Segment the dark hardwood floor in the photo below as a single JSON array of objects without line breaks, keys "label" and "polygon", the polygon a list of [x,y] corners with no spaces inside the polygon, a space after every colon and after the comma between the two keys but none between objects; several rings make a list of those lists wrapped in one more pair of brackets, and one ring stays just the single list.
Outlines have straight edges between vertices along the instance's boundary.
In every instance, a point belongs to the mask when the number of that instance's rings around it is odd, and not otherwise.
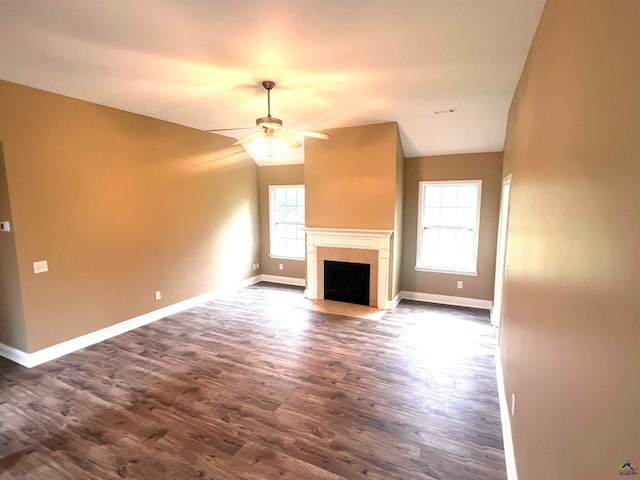
[{"label": "dark hardwood floor", "polygon": [[303,293],[298,288],[259,284],[130,332],[33,369],[26,369],[0,357],[0,479],[247,479],[354,479],[371,480],[416,479],[487,480],[506,479],[494,363],[495,333],[485,312],[404,301],[378,321],[349,318],[292,307]]}]

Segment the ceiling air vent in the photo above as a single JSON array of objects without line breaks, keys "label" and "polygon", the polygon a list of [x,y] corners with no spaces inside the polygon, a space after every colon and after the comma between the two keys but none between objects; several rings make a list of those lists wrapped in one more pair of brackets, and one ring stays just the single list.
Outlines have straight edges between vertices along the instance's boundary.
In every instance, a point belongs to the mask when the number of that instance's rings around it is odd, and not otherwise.
[{"label": "ceiling air vent", "polygon": [[450,108],[448,109],[434,111],[434,114],[438,115],[443,114],[449,114],[457,112],[457,109],[455,108]]}]

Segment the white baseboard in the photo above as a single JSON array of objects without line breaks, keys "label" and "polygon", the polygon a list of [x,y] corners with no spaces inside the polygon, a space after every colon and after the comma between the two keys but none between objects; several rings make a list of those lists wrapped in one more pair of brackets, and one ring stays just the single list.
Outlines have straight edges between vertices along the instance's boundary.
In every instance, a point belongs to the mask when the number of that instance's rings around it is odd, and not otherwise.
[{"label": "white baseboard", "polygon": [[162,308],[84,335],[32,353],[28,353],[0,343],[0,355],[26,367],[31,368],[57,358],[105,340],[187,309],[194,307],[232,290],[236,290],[262,281],[260,275],[242,281]]},{"label": "white baseboard", "polygon": [[498,388],[502,428],[502,432],[504,447],[504,454],[508,480],[518,480],[511,428],[510,413],[505,389],[500,350],[498,349],[495,357],[496,369],[496,373]]},{"label": "white baseboard", "polygon": [[24,366],[30,367],[29,362],[29,355],[21,350],[15,348],[4,344],[0,343],[0,356],[6,358]]},{"label": "white baseboard", "polygon": [[[4,357],[26,367],[30,368],[105,340],[187,309],[194,307],[212,299],[217,298],[229,291],[245,287],[262,281],[274,283],[298,286],[305,286],[305,279],[261,274],[245,280],[162,308],[116,324],[46,348],[32,353],[27,353],[13,347],[0,343],[0,356]],[[386,309],[393,309],[403,299],[475,308],[490,309],[492,302],[484,300],[405,291],[401,291],[391,300],[387,300],[385,305]]]},{"label": "white baseboard", "polygon": [[408,291],[401,291],[399,295],[401,299],[413,300],[416,301],[434,303],[448,305],[474,308],[490,310],[493,302],[489,300],[476,299],[472,298],[460,297]]},{"label": "white baseboard", "polygon": [[280,276],[263,274],[260,277],[260,281],[268,282],[272,283],[289,285],[296,286],[306,286],[306,282],[304,278],[300,278]]},{"label": "white baseboard", "polygon": [[402,292],[400,292],[391,300],[387,300],[386,303],[385,307],[387,310],[391,310],[395,308],[398,305],[402,298],[401,296]]}]

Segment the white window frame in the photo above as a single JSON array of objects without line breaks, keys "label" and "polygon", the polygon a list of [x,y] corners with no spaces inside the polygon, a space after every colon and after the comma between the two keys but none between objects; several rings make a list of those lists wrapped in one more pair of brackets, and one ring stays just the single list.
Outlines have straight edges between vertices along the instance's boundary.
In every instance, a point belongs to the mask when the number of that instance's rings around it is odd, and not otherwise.
[{"label": "white window frame", "polygon": [[[306,251],[300,256],[288,255],[284,255],[280,253],[274,253],[273,250],[275,235],[274,201],[275,197],[274,193],[276,189],[297,188],[303,188],[305,195],[305,204],[306,202],[306,191],[304,183],[297,185],[269,185],[269,211],[270,245],[270,253],[268,257],[289,260],[293,260],[304,261],[306,258]],[[306,210],[305,212],[305,222],[306,224]],[[306,225],[302,224],[302,229]]]},{"label": "white window frame", "polygon": [[[455,274],[462,275],[477,276],[477,266],[481,209],[482,187],[482,180],[452,180],[450,181],[419,181],[419,188],[418,210],[417,227],[416,262],[415,271]],[[472,256],[473,269],[440,268],[431,266],[425,266],[422,261],[421,257],[422,249],[422,238],[424,230],[423,219],[423,206],[424,186],[428,184],[449,185],[457,185],[466,183],[473,183],[478,185],[478,193],[476,219],[476,223],[474,233],[474,240]]]}]

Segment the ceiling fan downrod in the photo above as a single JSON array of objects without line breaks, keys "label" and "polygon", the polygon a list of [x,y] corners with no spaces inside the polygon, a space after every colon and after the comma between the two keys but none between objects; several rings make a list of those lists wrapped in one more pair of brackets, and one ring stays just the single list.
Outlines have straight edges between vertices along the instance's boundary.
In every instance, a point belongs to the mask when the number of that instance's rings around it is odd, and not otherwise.
[{"label": "ceiling fan downrod", "polygon": [[275,86],[275,82],[271,81],[263,81],[262,83],[263,87],[267,90],[268,112],[268,116],[269,118],[271,117],[270,110],[270,90],[274,88]]},{"label": "ceiling fan downrod", "polygon": [[256,125],[264,129],[279,130],[282,128],[282,120],[271,116],[270,109],[270,92],[275,86],[275,82],[271,81],[263,81],[262,84],[267,91],[268,116],[256,119]]}]

